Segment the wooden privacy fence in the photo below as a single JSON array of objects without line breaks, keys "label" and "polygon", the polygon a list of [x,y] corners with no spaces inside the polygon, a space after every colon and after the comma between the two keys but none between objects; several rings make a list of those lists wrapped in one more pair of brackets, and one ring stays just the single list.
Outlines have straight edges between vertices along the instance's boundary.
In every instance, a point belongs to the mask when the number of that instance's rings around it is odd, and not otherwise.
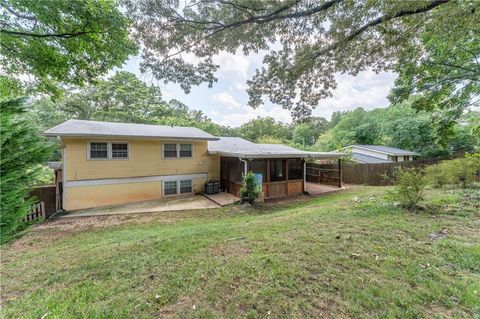
[{"label": "wooden privacy fence", "polygon": [[30,196],[35,198],[38,203],[43,202],[44,208],[44,216],[46,220],[52,215],[59,210],[59,204],[61,201],[61,197],[59,197],[56,185],[47,185],[45,186],[41,186],[32,188],[30,192]]},{"label": "wooden privacy fence", "polygon": [[31,206],[29,213],[23,218],[24,222],[28,222],[36,220],[41,220],[45,219],[45,205],[43,201],[42,201],[38,203]]},{"label": "wooden privacy fence", "polygon": [[[390,177],[394,174],[396,167],[422,167],[437,163],[444,159],[423,159],[425,160],[420,160],[400,162],[385,163],[367,164],[342,164],[341,169],[343,183],[354,184],[364,184],[374,186],[387,185],[391,185],[393,181]],[[308,171],[314,168],[319,169],[324,171],[329,169],[334,170],[338,166],[335,164],[327,164],[307,163],[307,182],[308,180]],[[320,183],[324,183],[321,180]]]}]

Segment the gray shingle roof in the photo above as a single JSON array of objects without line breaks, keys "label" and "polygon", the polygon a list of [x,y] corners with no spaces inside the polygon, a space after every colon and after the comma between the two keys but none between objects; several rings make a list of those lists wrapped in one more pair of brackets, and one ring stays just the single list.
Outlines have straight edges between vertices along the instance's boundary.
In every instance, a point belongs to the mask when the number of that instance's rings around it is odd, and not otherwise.
[{"label": "gray shingle roof", "polygon": [[189,127],[168,126],[126,123],[102,122],[95,121],[77,120],[71,119],[52,128],[44,132],[45,136],[99,137],[123,137],[146,138],[166,138],[192,140],[217,140],[219,139],[197,128]]},{"label": "gray shingle roof", "polygon": [[238,137],[220,137],[220,140],[216,141],[208,141],[208,152],[212,154],[218,154],[223,156],[227,156],[247,158],[295,158],[299,157],[328,158],[339,158],[345,155],[344,153],[322,152],[315,152],[303,151],[281,144],[257,144]]},{"label": "gray shingle roof", "polygon": [[370,164],[381,163],[392,163],[392,161],[379,158],[371,156],[358,153],[352,153],[352,157],[351,155],[352,160],[361,163],[366,163]]},{"label": "gray shingle roof", "polygon": [[417,156],[421,155],[421,154],[414,152],[397,148],[385,146],[375,145],[351,145],[351,147],[356,147],[360,148],[367,149],[384,153],[391,155],[397,156],[402,155],[408,155]]}]

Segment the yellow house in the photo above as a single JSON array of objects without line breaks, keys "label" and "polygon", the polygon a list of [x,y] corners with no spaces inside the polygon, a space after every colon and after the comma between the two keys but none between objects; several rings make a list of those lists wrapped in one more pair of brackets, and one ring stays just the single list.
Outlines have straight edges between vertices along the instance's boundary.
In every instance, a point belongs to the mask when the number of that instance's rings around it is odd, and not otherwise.
[{"label": "yellow house", "polygon": [[173,196],[183,196],[203,192],[205,182],[209,180],[219,180],[223,190],[238,196],[241,185],[241,175],[248,171],[256,173],[266,199],[302,193],[306,191],[306,159],[337,159],[346,154],[336,153],[307,152],[283,145],[263,144],[256,144],[237,137],[215,137],[197,128],[126,123],[118,123],[75,120],[69,120],[44,132],[45,136],[58,137],[62,146],[63,175],[62,188],[62,205],[64,210],[72,210],[157,199]]},{"label": "yellow house", "polygon": [[60,139],[62,146],[63,176],[63,185],[62,200],[64,209],[71,210],[161,198],[171,196],[191,194],[203,191],[203,184],[210,179],[218,180],[220,171],[218,155],[208,155],[207,142],[220,139],[196,128],[123,123],[116,123],[74,120],[69,120],[46,131],[45,136],[55,136]]}]

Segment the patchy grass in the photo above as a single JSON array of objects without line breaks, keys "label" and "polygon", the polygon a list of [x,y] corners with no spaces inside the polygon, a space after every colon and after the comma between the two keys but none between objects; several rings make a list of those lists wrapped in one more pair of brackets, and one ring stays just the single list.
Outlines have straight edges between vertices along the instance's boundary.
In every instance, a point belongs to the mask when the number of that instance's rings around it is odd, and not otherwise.
[{"label": "patchy grass", "polygon": [[476,190],[428,191],[427,210],[414,213],[405,212],[383,201],[384,188],[361,187],[352,190],[285,205],[267,205],[254,209],[235,206],[212,210],[121,216],[98,217],[53,221],[35,227],[19,240],[5,247],[2,256],[2,316],[9,318],[112,318],[147,318],[156,317],[195,318],[237,317],[246,318],[314,317],[357,318],[371,317],[394,318],[470,318],[480,315],[480,193]]}]

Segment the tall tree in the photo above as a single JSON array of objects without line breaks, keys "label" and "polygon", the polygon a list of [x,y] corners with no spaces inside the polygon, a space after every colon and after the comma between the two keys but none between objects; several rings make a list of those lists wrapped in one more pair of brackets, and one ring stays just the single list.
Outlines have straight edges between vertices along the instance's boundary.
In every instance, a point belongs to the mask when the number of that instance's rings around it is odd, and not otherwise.
[{"label": "tall tree", "polygon": [[[461,46],[467,43],[470,56],[463,52],[476,81],[478,74],[477,63],[479,52],[478,43],[480,2],[475,0],[454,1],[444,0],[393,1],[341,0],[304,1],[300,0],[272,1],[220,0],[186,2],[180,1],[126,0],[126,7],[134,22],[134,34],[143,44],[143,58],[142,69],[150,72],[159,79],[176,82],[188,92],[192,86],[204,82],[213,85],[217,66],[211,58],[222,51],[234,53],[240,50],[246,54],[267,51],[262,67],[248,83],[249,105],[256,107],[262,104],[265,97],[291,111],[295,120],[309,116],[321,98],[329,97],[336,86],[334,75],[339,72],[355,75],[362,70],[371,69],[375,71],[398,69],[412,54],[412,50],[419,54],[429,45],[442,51],[442,41],[448,41],[447,47]],[[448,80],[460,86],[464,85],[465,78],[452,77]],[[417,93],[438,88],[425,87],[414,83]],[[414,70],[423,65],[410,64]],[[452,97],[451,103],[457,103]]]},{"label": "tall tree", "polygon": [[34,1],[26,0],[0,0],[0,59],[2,66],[2,73],[11,77],[28,76],[33,79],[41,90],[58,92],[57,83],[63,83],[81,85],[105,74],[115,66],[120,67],[128,56],[137,52],[137,48],[133,40],[128,36],[129,22],[119,9],[115,0],[38,0]]},{"label": "tall tree", "polygon": [[22,219],[27,213],[32,200],[28,196],[30,187],[34,185],[38,171],[42,169],[39,164],[43,163],[51,153],[52,149],[46,142],[45,138],[39,136],[35,130],[33,125],[26,119],[25,114],[24,100],[20,99],[12,100],[0,100],[0,134],[1,146],[0,173],[0,191],[1,195],[0,204],[0,243],[7,241],[23,225]]},{"label": "tall tree", "polygon": [[[471,107],[480,107],[480,18],[478,10],[480,2],[475,1],[464,7],[466,10],[463,14],[468,18],[460,17],[453,21],[438,20],[428,24],[420,35],[416,45],[404,50],[394,70],[399,74],[389,98],[394,103],[409,101],[415,109],[434,112],[438,124],[439,134],[445,136],[449,134],[449,129],[465,110]],[[462,5],[469,4],[466,0]],[[416,99],[410,99],[413,95]]]},{"label": "tall tree", "polygon": [[314,135],[314,132],[311,125],[308,123],[301,123],[296,126],[293,131],[293,142],[300,145],[305,146],[303,147],[315,144],[316,139]]},{"label": "tall tree", "polygon": [[189,126],[199,127],[215,135],[223,133],[223,128],[213,122],[200,111],[190,109],[184,104],[176,100],[164,101],[159,87],[152,85],[148,85],[129,72],[119,71],[109,78],[98,82],[94,85],[89,85],[78,90],[74,93],[54,101],[48,97],[42,98],[31,103],[32,112],[30,114],[40,131],[72,118],[77,119],[107,121]]},{"label": "tall tree", "polygon": [[258,117],[240,126],[237,131],[237,134],[244,138],[245,138],[254,142],[258,141],[261,137],[264,140],[270,138],[281,139],[285,140],[291,138],[289,130],[285,125],[280,122],[275,121],[272,117],[266,117],[264,118]]}]

